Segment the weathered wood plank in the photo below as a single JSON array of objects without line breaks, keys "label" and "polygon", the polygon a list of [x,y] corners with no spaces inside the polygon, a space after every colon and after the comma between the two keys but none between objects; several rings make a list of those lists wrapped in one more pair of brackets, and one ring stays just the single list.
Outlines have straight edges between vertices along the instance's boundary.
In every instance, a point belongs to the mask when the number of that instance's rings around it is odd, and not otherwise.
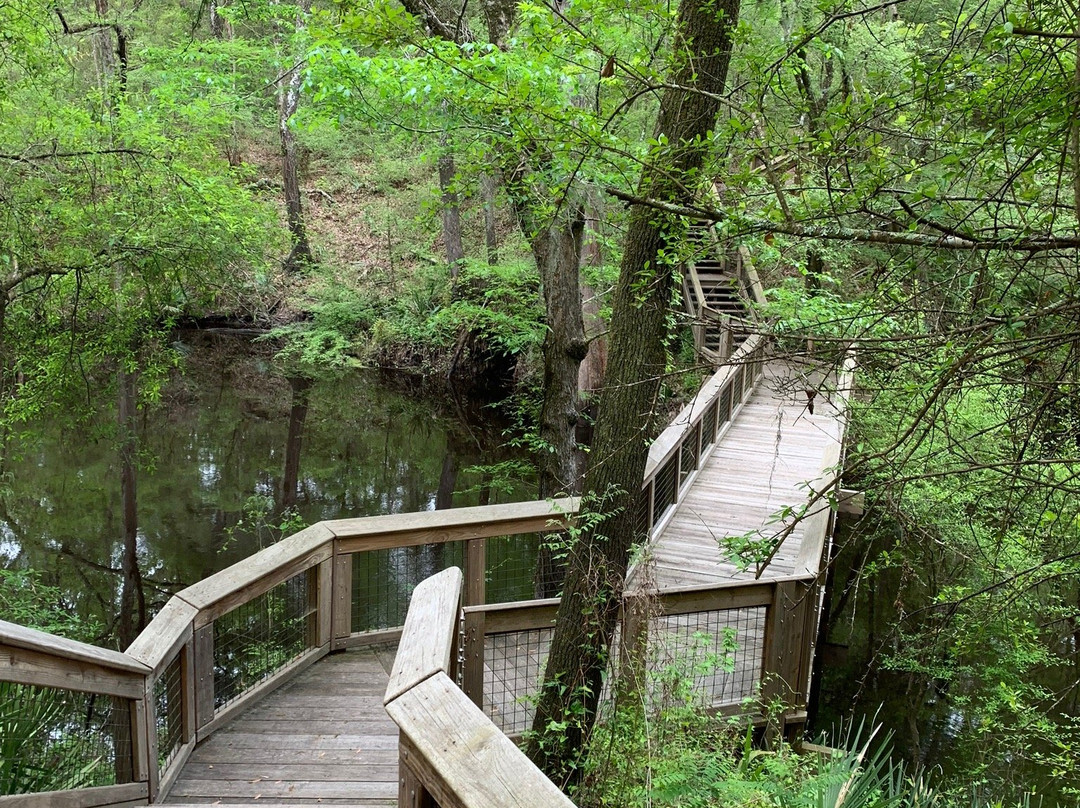
[{"label": "weathered wood plank", "polygon": [[514,805],[518,808],[574,806],[477,707],[444,674],[435,674],[388,704],[387,711],[402,730],[402,747],[408,754],[409,764],[418,774],[441,808],[473,808]]},{"label": "weathered wood plank", "polygon": [[5,621],[0,619],[0,644],[56,656],[72,662],[86,663],[97,668],[141,675],[149,673],[148,666],[119,652],[60,637]]},{"label": "weathered wood plank", "polygon": [[279,542],[181,591],[177,596],[198,609],[199,613],[195,621],[196,629],[208,624],[234,608],[259,596],[283,581],[332,557],[333,533],[321,522],[286,538]]},{"label": "weathered wood plank", "polygon": [[108,664],[97,664],[87,659],[85,654],[82,659],[66,657],[64,650],[41,651],[0,643],[0,681],[109,695],[132,699],[142,699],[144,694],[145,678],[150,669],[132,660],[125,660],[136,669],[116,667],[112,664],[115,660],[103,656]]},{"label": "weathered wood plank", "polygon": [[452,567],[426,579],[416,586],[413,592],[402,635],[385,695],[385,702],[390,702],[420,681],[440,671],[449,672],[452,662],[451,657],[457,632],[457,623],[464,576],[459,568]]},{"label": "weathered wood plank", "polygon": [[179,651],[180,647],[189,641],[193,633],[193,624],[197,611],[195,607],[178,597],[172,597],[150,623],[131,644],[126,651],[126,655],[151,668],[155,675],[160,673]]},{"label": "weathered wood plank", "polygon": [[5,808],[104,808],[108,806],[119,806],[127,804],[147,804],[147,786],[145,782],[65,791],[44,792],[35,794],[0,796],[0,807]]},{"label": "weathered wood plank", "polygon": [[333,609],[332,607],[333,636],[332,649],[339,650],[349,638],[352,630],[352,616],[353,556],[349,554],[340,554],[339,543],[335,538]]},{"label": "weathered wood plank", "polygon": [[286,665],[262,682],[249,689],[240,697],[215,711],[212,720],[198,727],[197,736],[200,742],[223,725],[243,713],[279,687],[297,676],[327,654],[329,650],[327,646],[312,649]]},{"label": "weathered wood plank", "polygon": [[338,553],[344,553],[403,546],[411,544],[425,544],[563,529],[566,517],[576,512],[577,498],[564,498],[551,501],[539,501],[461,508],[330,521],[324,523],[338,539]]},{"label": "weathered wood plank", "polygon": [[190,797],[202,797],[225,801],[236,801],[229,798],[245,799],[261,803],[276,799],[307,799],[311,800],[328,799],[370,799],[374,797],[394,799],[397,793],[398,783],[396,773],[392,780],[382,781],[330,782],[257,780],[253,782],[241,781],[206,781],[181,779],[176,782],[171,793],[170,802],[183,801]]},{"label": "weathered wood plank", "polygon": [[480,606],[468,606],[463,609],[466,616],[480,613],[484,614],[484,632],[488,634],[552,627],[559,602],[559,598],[550,598],[513,603],[491,604]]}]

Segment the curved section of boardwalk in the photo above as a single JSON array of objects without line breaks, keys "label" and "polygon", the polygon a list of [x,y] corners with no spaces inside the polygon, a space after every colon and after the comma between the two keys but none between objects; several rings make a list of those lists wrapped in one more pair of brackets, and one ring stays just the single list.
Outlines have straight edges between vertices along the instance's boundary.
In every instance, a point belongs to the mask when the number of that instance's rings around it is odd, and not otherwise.
[{"label": "curved section of boardwalk", "polygon": [[[787,362],[774,362],[766,365],[764,378],[697,473],[689,490],[660,536],[652,544],[648,571],[650,587],[662,592],[682,587],[714,585],[722,581],[753,579],[757,571],[753,568],[743,571],[726,559],[719,542],[724,538],[755,534],[762,538],[771,537],[783,526],[774,521],[778,511],[805,503],[809,494],[807,484],[819,479],[828,451],[837,455],[843,429],[842,404],[815,390],[821,386],[820,375],[809,376]],[[767,580],[793,574],[803,535],[804,520],[788,535],[762,577]],[[814,412],[808,409],[807,389],[815,389]]]},{"label": "curved section of boardwalk", "polygon": [[396,805],[398,792],[398,730],[382,706],[393,658],[393,647],[352,651],[327,657],[269,695],[198,746],[189,759],[169,795],[168,804],[242,804],[283,803],[303,805]]}]

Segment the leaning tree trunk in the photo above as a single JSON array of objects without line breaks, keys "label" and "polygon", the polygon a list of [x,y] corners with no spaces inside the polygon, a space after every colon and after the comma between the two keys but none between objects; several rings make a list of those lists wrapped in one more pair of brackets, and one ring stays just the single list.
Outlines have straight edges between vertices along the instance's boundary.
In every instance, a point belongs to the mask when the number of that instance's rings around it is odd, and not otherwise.
[{"label": "leaning tree trunk", "polygon": [[[560,217],[532,237],[533,252],[540,272],[546,315],[547,329],[543,346],[543,401],[539,422],[540,448],[537,459],[539,495],[543,498],[575,493],[581,488],[576,431],[578,416],[578,368],[587,351],[581,308],[579,273],[585,213],[580,205],[569,205]],[[551,537],[540,547],[536,573],[536,597],[550,597],[556,595],[562,586],[565,562],[553,551]]]},{"label": "leaning tree trunk", "polygon": [[[613,306],[607,370],[584,489],[588,508],[600,515],[596,523],[586,528],[572,546],[569,567],[528,748],[529,756],[556,782],[565,786],[579,779],[581,757],[595,717],[632,545],[645,537],[634,534],[634,505],[646,465],[648,429],[666,362],[667,326],[679,246],[686,223],[641,203],[632,210]],[[675,60],[662,101],[656,128],[656,141],[667,144],[646,164],[639,186],[638,197],[678,203],[690,203],[719,108],[730,57],[730,34],[736,24],[739,0],[682,0],[677,21]]]}]

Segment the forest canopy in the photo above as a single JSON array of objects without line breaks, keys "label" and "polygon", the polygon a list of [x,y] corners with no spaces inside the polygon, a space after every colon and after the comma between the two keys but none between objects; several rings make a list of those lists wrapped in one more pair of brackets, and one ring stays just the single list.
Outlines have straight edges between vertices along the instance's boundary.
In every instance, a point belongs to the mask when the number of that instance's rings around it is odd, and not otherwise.
[{"label": "forest canopy", "polygon": [[[679,397],[701,374],[675,282],[667,284],[693,248],[689,223],[708,223],[719,244],[752,254],[767,295],[755,321],[781,355],[836,364],[853,348],[860,364],[843,483],[868,492],[868,514],[844,535],[828,628],[879,675],[905,683],[915,703],[939,699],[964,718],[953,757],[967,767],[958,775],[1009,795],[1023,791],[1030,766],[1046,774],[1076,771],[1080,634],[1080,8],[1065,0],[845,0],[812,4],[759,0],[724,7],[731,60],[718,84],[695,72],[704,30],[679,31],[679,7],[671,3],[388,0],[280,3],[95,2],[71,5],[13,0],[0,4],[0,415],[5,435],[32,430],[43,416],[76,420],[92,392],[105,390],[115,403],[125,506],[121,645],[148,619],[138,588],[134,482],[140,463],[137,420],[183,357],[171,338],[177,324],[223,320],[272,331],[280,362],[299,377],[373,364],[499,386],[511,397],[520,443],[536,462],[540,497],[580,490],[584,472],[575,426],[594,409],[616,294],[642,215],[669,235],[640,265],[649,271],[625,296],[668,307],[647,339],[656,400]],[[696,160],[678,163],[679,148],[654,121],[676,96],[709,106],[709,124],[689,136]],[[887,611],[867,637],[850,627],[869,587]],[[921,759],[917,730],[908,755]]]}]

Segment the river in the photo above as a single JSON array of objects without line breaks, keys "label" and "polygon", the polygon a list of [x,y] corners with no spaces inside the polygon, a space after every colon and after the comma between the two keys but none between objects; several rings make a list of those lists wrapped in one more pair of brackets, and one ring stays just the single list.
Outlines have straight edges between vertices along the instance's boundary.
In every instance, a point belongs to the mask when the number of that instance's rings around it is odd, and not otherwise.
[{"label": "river", "polygon": [[[159,402],[140,408],[138,428],[138,558],[148,612],[152,614],[173,592],[265,547],[299,525],[322,520],[517,500],[536,495],[528,484],[485,474],[470,467],[516,459],[505,447],[505,422],[492,407],[455,398],[444,388],[423,395],[373,371],[354,371],[304,384],[287,378],[273,360],[272,346],[230,336],[192,332],[179,334],[176,346],[185,357],[184,368],[164,385]],[[29,425],[9,438],[0,476],[0,566],[31,567],[66,594],[73,609],[103,624],[102,643],[116,644],[111,629],[121,597],[122,517],[115,403],[107,397],[86,402],[87,416]],[[295,516],[282,515],[283,490],[295,490]],[[418,577],[428,568],[422,555],[409,560]],[[285,479],[290,461],[297,470],[294,483]]]}]

